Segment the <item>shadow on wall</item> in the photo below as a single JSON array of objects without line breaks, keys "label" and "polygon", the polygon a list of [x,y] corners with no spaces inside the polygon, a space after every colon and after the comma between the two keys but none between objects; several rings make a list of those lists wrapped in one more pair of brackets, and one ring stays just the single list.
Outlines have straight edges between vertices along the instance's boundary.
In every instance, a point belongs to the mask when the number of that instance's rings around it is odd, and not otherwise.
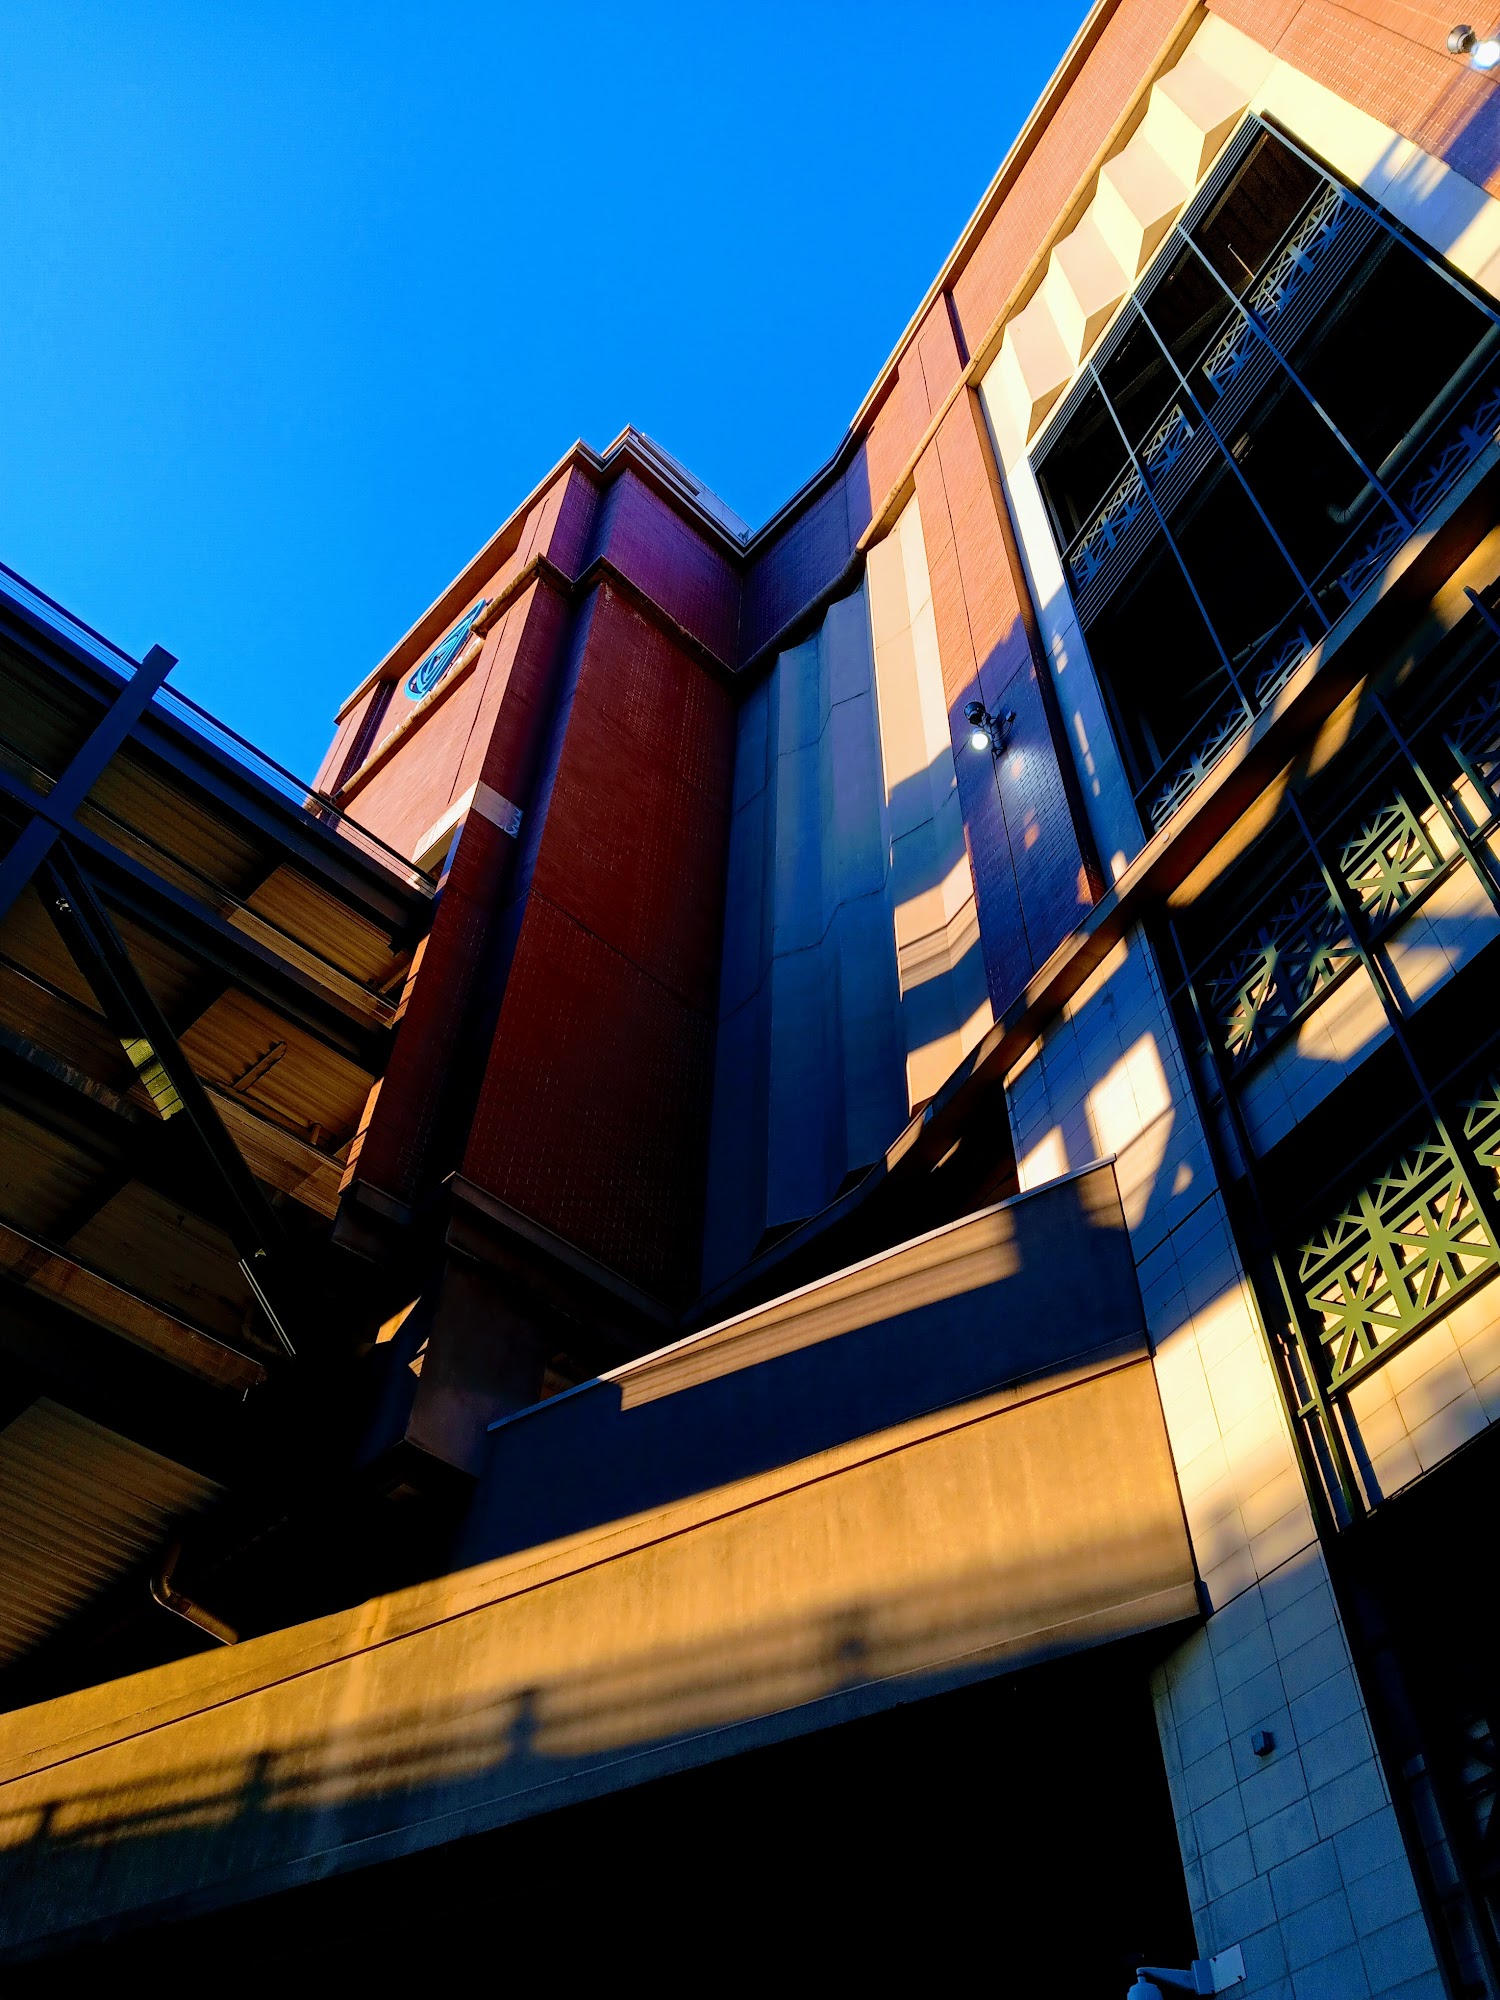
[{"label": "shadow on wall", "polygon": [[474,1564],[547,1543],[895,1429],[919,1413],[956,1408],[1010,1385],[1054,1379],[1101,1349],[1141,1339],[1140,1295],[1112,1172],[1107,1166],[986,1209],[841,1270],[496,1426],[457,1559]]},{"label": "shadow on wall", "polygon": [[[1079,1621],[1069,1564],[1047,1563],[985,1570],[698,1645],[617,1658],[553,1683],[497,1687],[482,1648],[461,1661],[470,1689],[461,1698],[383,1707],[362,1724],[313,1726],[270,1745],[216,1754],[222,1719],[213,1709],[185,1721],[177,1751],[147,1750],[147,1775],[132,1775],[132,1740],[99,1757],[111,1773],[99,1784],[82,1782],[95,1757],[67,1758],[0,1793],[0,1951],[10,1955],[46,1940],[102,1934],[133,1913],[164,1914],[212,1901],[226,1884],[263,1891],[325,1871],[341,1850],[360,1862],[473,1832],[766,1741],[752,1721],[801,1706],[798,1728],[819,1726],[995,1672],[1163,1622],[1148,1606]],[[1077,1552],[1121,1579],[1157,1580],[1138,1542],[1122,1531],[1118,1547]],[[1007,1605],[1056,1606],[1060,1625],[1022,1630]],[[252,1743],[258,1732],[237,1719],[231,1697],[228,1722]],[[275,1687],[239,1699],[263,1704],[280,1692]],[[404,1679],[383,1662],[388,1686]]]},{"label": "shadow on wall", "polygon": [[[949,722],[978,904],[990,994],[996,1014],[1001,1014],[1093,904],[1091,885],[1025,633],[1018,618],[969,683],[949,705]],[[993,716],[1013,715],[1007,748],[1000,757],[972,749],[964,705],[981,698]]]},{"label": "shadow on wall", "polygon": [[1500,172],[1500,95],[1490,77],[1464,68],[1457,71],[1424,117],[1416,136],[1418,143],[1481,188],[1487,188]]},{"label": "shadow on wall", "polygon": [[1135,937],[1118,944],[1006,1080],[1021,1184],[1026,1189],[1095,1158],[1113,1156],[1121,1201],[1137,1264],[1214,1188],[1214,1175],[1183,1058],[1170,1027],[1169,1007],[1144,942]]},{"label": "shadow on wall", "polygon": [[[1157,1647],[1128,1642],[674,1775],[627,1792],[199,1919],[170,1934],[175,1963],[280,1973],[291,1963],[340,1983],[410,1974],[431,1984],[435,1939],[451,1964],[493,1957],[497,1935],[568,1898],[557,1964],[614,1982],[648,1911],[653,1980],[671,1993],[697,1991],[733,1939],[735,1989],[781,1990],[790,1964],[832,1992],[889,1986],[895,1965],[918,1990],[966,1985],[977,1953],[992,1953],[997,1935],[1011,1981],[1035,1974],[1040,1992],[1054,1988],[1058,1938],[1078,1926],[1077,1872],[1055,1865],[1077,1840],[1077,1800],[1088,1798],[1090,1837],[1109,1868],[1094,1871],[1087,1888],[1088,1923],[1068,1944],[1073,1991],[1124,1994],[1135,1966],[1147,1958],[1187,1964],[1195,1949],[1146,1677]],[[73,1970],[115,1986],[133,1970],[159,1983],[165,1940],[155,1931],[68,1961]],[[35,1991],[56,1991],[56,1960],[30,1970]],[[12,1990],[33,1991],[26,1972],[12,1973]]]}]

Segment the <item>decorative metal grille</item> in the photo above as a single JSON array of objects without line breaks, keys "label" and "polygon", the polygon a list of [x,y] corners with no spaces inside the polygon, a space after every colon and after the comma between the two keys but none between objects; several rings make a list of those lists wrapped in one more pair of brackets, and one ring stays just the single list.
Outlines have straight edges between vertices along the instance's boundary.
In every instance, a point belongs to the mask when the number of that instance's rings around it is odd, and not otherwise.
[{"label": "decorative metal grille", "polygon": [[1081,585],[1089,582],[1139,513],[1145,502],[1145,485],[1140,473],[1133,466],[1105,502],[1094,522],[1068,560],[1076,582]]},{"label": "decorative metal grille", "polygon": [[1303,1298],[1315,1324],[1330,1389],[1337,1389],[1400,1340],[1448,1310],[1461,1292],[1490,1277],[1500,1263],[1500,1251],[1459,1156],[1441,1135],[1434,1135],[1412,1147],[1364,1188],[1320,1231],[1297,1248],[1297,1275]]},{"label": "decorative metal grille", "polygon": [[1245,315],[1235,315],[1205,361],[1203,371],[1209,383],[1221,394],[1243,367],[1256,346],[1256,332]]},{"label": "decorative metal grille", "polygon": [[1299,887],[1204,983],[1227,1056],[1238,1067],[1276,1040],[1326,987],[1357,957],[1338,905],[1321,879]]},{"label": "decorative metal grille", "polygon": [[1409,531],[1404,523],[1387,514],[1382,525],[1373,538],[1337,578],[1336,585],[1349,603],[1353,602],[1401,544]]},{"label": "decorative metal grille", "polygon": [[[1141,474],[1133,465],[1107,499],[1069,558],[1069,566],[1077,584],[1087,584],[1140,512],[1147,495]],[[1179,406],[1174,405],[1138,454],[1147,470],[1156,474],[1170,469],[1193,436],[1192,426]]]},{"label": "decorative metal grille", "polygon": [[1160,828],[1190,794],[1245,728],[1249,719],[1244,705],[1236,699],[1234,706],[1224,711],[1194,749],[1176,766],[1149,803],[1148,808],[1153,827]]},{"label": "decorative metal grille", "polygon": [[1490,1076],[1475,1096],[1463,1105],[1463,1135],[1477,1165],[1491,1174],[1500,1184],[1500,1077]]},{"label": "decorative metal grille", "polygon": [[1398,497],[1413,521],[1419,520],[1438,501],[1468,464],[1493,441],[1500,424],[1500,381],[1484,387],[1469,413],[1460,416],[1456,428],[1448,431],[1438,452],[1404,486]]},{"label": "decorative metal grille", "polygon": [[1313,641],[1305,629],[1300,627],[1280,647],[1256,680],[1253,697],[1258,710],[1267,705],[1284,686],[1312,649]]},{"label": "decorative metal grille", "polygon": [[1340,849],[1340,870],[1372,927],[1382,926],[1414,900],[1444,867],[1444,859],[1421,822],[1402,798],[1397,797],[1365,820],[1358,833]]},{"label": "decorative metal grille", "polygon": [[1247,296],[1249,316],[1232,322],[1210,353],[1203,366],[1204,375],[1220,394],[1241,370],[1253,350],[1256,338],[1252,318],[1264,324],[1278,316],[1301,288],[1351,213],[1339,189],[1327,183],[1281,250]]},{"label": "decorative metal grille", "polygon": [[1192,426],[1180,406],[1174,404],[1138,454],[1147,472],[1160,473],[1170,469],[1194,435]]},{"label": "decorative metal grille", "polygon": [[1496,680],[1479,693],[1445,733],[1445,739],[1467,776],[1494,801],[1500,801],[1500,680]]}]

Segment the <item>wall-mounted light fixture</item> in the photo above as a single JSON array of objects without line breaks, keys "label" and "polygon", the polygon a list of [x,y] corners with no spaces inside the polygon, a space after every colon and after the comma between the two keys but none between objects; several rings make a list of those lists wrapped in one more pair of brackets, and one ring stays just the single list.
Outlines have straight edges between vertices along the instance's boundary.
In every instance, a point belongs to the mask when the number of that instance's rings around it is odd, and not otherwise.
[{"label": "wall-mounted light fixture", "polygon": [[1500,40],[1493,36],[1480,37],[1469,24],[1461,24],[1452,28],[1447,37],[1447,48],[1451,54],[1467,56],[1472,67],[1483,72],[1494,70],[1500,63]]},{"label": "wall-mounted light fixture", "polygon": [[988,752],[996,758],[1007,749],[1011,730],[1016,720],[1014,710],[992,715],[980,701],[971,701],[965,707],[964,714],[970,730],[969,747],[976,752]]}]

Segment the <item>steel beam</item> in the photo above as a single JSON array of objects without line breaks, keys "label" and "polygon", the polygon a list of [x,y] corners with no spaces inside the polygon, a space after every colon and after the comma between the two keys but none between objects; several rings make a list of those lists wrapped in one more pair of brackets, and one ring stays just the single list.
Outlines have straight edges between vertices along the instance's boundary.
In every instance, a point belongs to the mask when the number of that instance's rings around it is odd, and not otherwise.
[{"label": "steel beam", "polygon": [[[375,1076],[381,1072],[387,1027],[371,1021],[369,1011],[268,948],[86,826],[54,822],[55,834],[65,833],[73,849],[85,855],[92,878],[106,885],[113,901],[154,930],[258,997],[324,1044]],[[0,769],[0,800],[45,816],[51,801],[40,801],[10,774]]]},{"label": "steel beam", "polygon": [[293,1251],[280,1222],[232,1140],[88,880],[64,842],[56,845],[36,875],[44,907],[120,1039],[165,1124],[182,1115],[220,1198],[223,1222],[235,1248],[245,1277],[280,1342],[290,1355],[296,1352],[287,1323],[296,1317],[297,1282],[293,1274]]},{"label": "steel beam", "polygon": [[[355,840],[341,836],[295,799],[275,788],[231,752],[220,752],[184,718],[148,702],[134,733],[137,744],[192,786],[197,794],[252,826],[288,857],[295,856],[351,907],[377,925],[413,938],[422,932],[431,903],[431,889],[401,880],[399,856],[387,862]],[[43,670],[63,677],[73,687],[108,706],[117,693],[106,680],[107,668],[69,643],[65,634],[27,620],[23,607],[5,598],[0,577],[0,631]]]},{"label": "steel beam", "polygon": [[160,647],[153,647],[63,772],[46,798],[44,814],[38,803],[0,864],[0,921],[5,917],[58,840],[61,827],[71,820],[102,773],[138,721],[177,660]]}]

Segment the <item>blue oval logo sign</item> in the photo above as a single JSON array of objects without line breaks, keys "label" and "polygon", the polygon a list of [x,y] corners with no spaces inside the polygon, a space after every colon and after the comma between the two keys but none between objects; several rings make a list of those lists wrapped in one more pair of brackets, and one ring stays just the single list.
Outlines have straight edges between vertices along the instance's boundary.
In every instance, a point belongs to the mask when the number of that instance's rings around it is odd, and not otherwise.
[{"label": "blue oval logo sign", "polygon": [[481,600],[469,610],[443,639],[432,649],[411,674],[405,684],[405,695],[413,701],[420,701],[437,685],[462,650],[475,624],[488,605],[488,600]]}]

